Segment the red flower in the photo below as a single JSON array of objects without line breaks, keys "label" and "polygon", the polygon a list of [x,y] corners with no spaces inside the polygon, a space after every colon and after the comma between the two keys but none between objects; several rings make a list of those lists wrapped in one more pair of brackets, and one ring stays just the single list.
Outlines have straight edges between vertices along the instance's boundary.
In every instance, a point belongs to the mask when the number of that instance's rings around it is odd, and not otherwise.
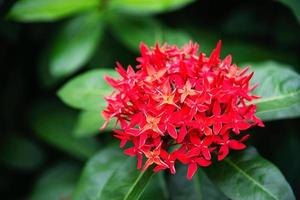
[{"label": "red flower", "polygon": [[176,173],[175,163],[180,162],[188,165],[188,179],[192,178],[196,171],[198,166],[205,167],[210,165],[214,156],[220,161],[226,157],[231,149],[238,150],[246,148],[244,142],[249,136],[243,136],[242,132],[253,126],[265,126],[255,115],[256,107],[250,101],[259,97],[249,94],[258,85],[250,86],[249,81],[254,73],[246,74],[250,67],[240,70],[236,65],[231,63],[231,56],[227,56],[224,60],[220,59],[221,41],[208,58],[204,53],[197,54],[199,45],[191,42],[180,49],[176,46],[164,45],[160,47],[149,48],[144,44],[140,45],[141,57],[137,58],[138,64],[135,72],[130,65],[126,71],[118,62],[116,70],[120,75],[120,79],[114,79],[110,77],[105,77],[106,81],[115,89],[111,95],[105,98],[109,106],[102,113],[107,122],[102,126],[105,127],[112,118],[116,118],[122,129],[115,131],[115,137],[121,140],[121,147],[127,145],[124,154],[138,157],[138,169],[143,166],[143,158],[146,159],[143,170],[147,169],[150,165],[155,165],[154,172],[169,168],[172,174]]}]

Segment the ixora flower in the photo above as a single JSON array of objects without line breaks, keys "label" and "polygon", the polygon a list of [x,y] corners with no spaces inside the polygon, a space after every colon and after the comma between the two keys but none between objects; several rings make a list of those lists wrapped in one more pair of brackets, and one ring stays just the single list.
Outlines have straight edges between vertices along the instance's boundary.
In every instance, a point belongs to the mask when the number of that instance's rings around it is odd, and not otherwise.
[{"label": "ixora flower", "polygon": [[168,169],[175,175],[175,163],[179,162],[188,165],[187,179],[191,179],[199,166],[204,167],[211,165],[214,157],[219,161],[223,160],[229,153],[230,149],[239,150],[246,148],[244,141],[250,136],[241,132],[253,126],[264,126],[261,120],[255,116],[256,106],[251,104],[251,100],[258,98],[250,93],[257,85],[250,86],[249,82],[254,73],[247,73],[249,67],[241,70],[236,64],[232,64],[230,54],[224,60],[220,59],[221,40],[208,58],[204,53],[198,53],[199,45],[191,42],[180,48],[166,44],[162,46],[157,45],[151,49],[142,43],[140,47],[141,57],[137,58],[138,64],[135,71],[130,65],[126,71],[118,62],[116,70],[122,78],[114,79],[106,75],[105,80],[114,88],[113,93],[105,98],[109,106],[102,113],[106,121],[102,128],[106,126],[112,118],[116,118],[121,129],[115,130],[114,136],[121,140],[120,147],[126,147],[124,153],[130,156],[136,156],[138,161],[137,167],[146,170],[150,165],[154,165],[154,171]]}]

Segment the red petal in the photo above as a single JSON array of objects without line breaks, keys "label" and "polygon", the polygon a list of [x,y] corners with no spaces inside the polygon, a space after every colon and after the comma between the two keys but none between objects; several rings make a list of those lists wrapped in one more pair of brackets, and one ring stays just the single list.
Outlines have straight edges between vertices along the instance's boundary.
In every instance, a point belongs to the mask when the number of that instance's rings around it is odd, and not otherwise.
[{"label": "red petal", "polygon": [[168,160],[169,156],[169,153],[163,149],[161,149],[160,153],[160,157],[164,159],[164,160]]},{"label": "red petal", "polygon": [[215,135],[219,134],[220,131],[222,127],[222,123],[217,121],[217,122],[214,123],[213,127],[213,131]]},{"label": "red petal", "polygon": [[141,147],[145,144],[148,137],[147,134],[144,133],[140,135],[139,142],[139,147]]},{"label": "red petal", "polygon": [[212,135],[212,131],[209,127],[205,127],[204,129],[204,133],[207,137],[208,136]]},{"label": "red petal", "polygon": [[170,125],[168,125],[167,128],[169,135],[174,139],[178,138],[177,137],[177,132],[174,126]]},{"label": "red petal", "polygon": [[197,147],[190,149],[187,153],[186,155],[189,157],[194,157],[199,155],[201,151],[200,150],[198,147]]},{"label": "red petal", "polygon": [[156,172],[158,172],[167,168],[165,166],[157,165],[158,166],[154,167],[153,171]]},{"label": "red petal", "polygon": [[222,43],[221,40],[219,40],[216,47],[212,52],[209,59],[208,64],[209,65],[217,64],[217,62],[220,56],[220,52]]},{"label": "red petal", "polygon": [[243,69],[239,72],[239,76],[243,76],[250,68],[250,66],[247,66],[247,67]]},{"label": "red petal", "polygon": [[121,140],[120,144],[120,148],[123,148],[126,144],[128,140],[126,139],[122,139],[124,140]]},{"label": "red petal", "polygon": [[242,142],[246,141],[250,136],[249,134],[248,134],[244,136],[238,141]]},{"label": "red petal", "polygon": [[213,108],[213,112],[214,116],[219,116],[221,113],[221,109],[220,104],[216,101],[214,104]]},{"label": "red petal", "polygon": [[206,160],[211,160],[211,156],[210,152],[208,148],[202,148],[201,151],[203,155]]},{"label": "red petal", "polygon": [[217,137],[211,136],[207,136],[202,140],[202,145],[204,146],[208,146],[212,144],[210,143],[212,143],[214,138],[218,138]]},{"label": "red petal", "polygon": [[178,155],[177,159],[184,164],[188,164],[190,160],[188,157],[183,154],[179,154],[181,155]]},{"label": "red petal", "polygon": [[246,148],[246,145],[236,140],[230,140],[229,145],[229,146],[231,149],[240,150]]},{"label": "red petal", "polygon": [[196,133],[191,134],[189,135],[191,143],[193,144],[200,145],[201,143],[200,136]]},{"label": "red petal", "polygon": [[175,165],[174,167],[174,162],[173,162],[171,163],[170,163],[169,167],[172,174],[175,174],[176,172]]},{"label": "red petal", "polygon": [[141,122],[141,120],[145,120],[145,119],[144,115],[140,112],[132,116],[130,120],[130,124],[129,127],[133,127]]},{"label": "red petal", "polygon": [[195,160],[197,163],[199,165],[203,167],[206,167],[210,165],[211,163],[211,161],[207,160],[204,159],[200,157],[200,158],[195,159]]},{"label": "red petal", "polygon": [[247,122],[241,121],[240,122],[239,121],[237,125],[240,130],[245,130],[251,127],[251,124]]},{"label": "red petal", "polygon": [[181,143],[184,139],[187,133],[186,127],[184,126],[182,126],[179,131],[179,134],[177,140],[178,143]]},{"label": "red petal", "polygon": [[140,169],[141,169],[143,160],[143,155],[140,151],[137,155],[137,162],[138,160],[137,164],[137,168]]},{"label": "red petal", "polygon": [[198,106],[197,104],[197,108],[198,112],[204,112],[208,110],[208,106],[199,104]]},{"label": "red petal", "polygon": [[220,149],[218,153],[218,161],[221,161],[222,160],[228,155],[229,151],[228,146],[227,145],[223,145]]},{"label": "red petal", "polygon": [[151,158],[147,160],[142,170],[144,171],[150,166],[154,163],[153,159]]},{"label": "red petal", "polygon": [[124,150],[124,154],[131,156],[136,156],[136,148],[134,147],[132,147]]},{"label": "red petal", "polygon": [[190,163],[188,167],[187,178],[189,180],[191,180],[197,170],[197,164],[193,162],[194,163]]}]

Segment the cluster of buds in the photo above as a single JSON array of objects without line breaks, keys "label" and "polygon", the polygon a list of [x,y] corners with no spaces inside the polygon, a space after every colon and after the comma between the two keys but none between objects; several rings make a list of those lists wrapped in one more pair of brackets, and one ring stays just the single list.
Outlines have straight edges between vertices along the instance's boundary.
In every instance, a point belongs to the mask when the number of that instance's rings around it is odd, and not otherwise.
[{"label": "cluster of buds", "polygon": [[126,71],[118,62],[116,71],[120,74],[120,78],[105,77],[106,81],[114,88],[113,93],[105,98],[108,104],[102,114],[106,120],[103,129],[112,118],[116,118],[120,128],[114,131],[114,136],[120,140],[120,146],[125,148],[124,153],[130,156],[136,156],[138,161],[137,168],[147,169],[150,165],[154,165],[153,171],[169,169],[172,174],[176,173],[175,165],[178,161],[188,166],[187,178],[191,179],[199,166],[204,167],[209,166],[214,158],[220,161],[229,154],[230,149],[239,150],[243,149],[247,146],[243,142],[250,136],[241,132],[253,126],[264,126],[260,119],[255,116],[256,106],[250,102],[258,97],[249,93],[255,89],[256,85],[250,86],[249,82],[254,73],[247,73],[249,67],[242,70],[232,63],[230,54],[224,60],[220,59],[221,41],[208,57],[203,53],[198,53],[199,45],[191,42],[181,47],[166,45],[161,46],[157,45],[150,49],[144,44],[140,45],[141,57],[137,58],[138,64],[134,70],[130,65]]}]

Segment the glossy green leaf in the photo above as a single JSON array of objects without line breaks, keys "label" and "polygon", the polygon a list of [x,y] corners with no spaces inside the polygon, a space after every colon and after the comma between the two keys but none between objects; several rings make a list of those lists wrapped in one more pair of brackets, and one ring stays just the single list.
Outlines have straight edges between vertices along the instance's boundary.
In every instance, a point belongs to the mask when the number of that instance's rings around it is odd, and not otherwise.
[{"label": "glossy green leaf", "polygon": [[120,150],[115,146],[113,146],[99,151],[98,153],[91,158],[85,166],[75,190],[73,197],[74,200],[89,200],[96,199],[97,194],[101,191],[109,178],[117,168],[120,163],[124,162],[125,158]]},{"label": "glossy green leaf", "polygon": [[155,173],[149,182],[149,183],[142,194],[140,198],[142,200],[151,200],[155,199],[164,200],[168,200],[169,195],[167,189],[165,179],[163,175],[164,175],[162,170],[161,172]]},{"label": "glossy green leaf", "polygon": [[136,163],[133,158],[129,158],[121,164],[121,162],[119,166],[109,178],[107,182],[103,188],[101,192],[97,197],[97,200],[108,200],[106,199],[115,200],[138,200],[146,187],[153,174],[151,169],[146,170],[145,172],[141,172],[141,171],[136,169]]},{"label": "glossy green leaf", "polygon": [[176,167],[176,174],[174,175],[170,175],[167,180],[168,190],[169,190],[170,198],[173,200],[187,200],[185,199],[194,200],[203,200],[201,190],[201,188],[199,184],[199,180],[195,177],[190,181],[186,178],[187,168],[186,166],[180,165]]},{"label": "glossy green leaf", "polygon": [[102,15],[97,11],[93,11],[79,16],[72,19],[66,23],[58,33],[54,40],[51,44],[49,58],[49,66],[51,75],[57,78],[63,77],[71,74],[75,72],[87,62],[91,57],[96,49],[97,46],[102,35],[103,30]]},{"label": "glossy green leaf", "polygon": [[202,168],[198,168],[198,170],[191,181],[186,178],[187,170],[187,166],[183,165],[180,165],[176,166],[176,171],[177,171],[175,175],[169,175],[168,180],[168,187],[170,196],[172,200],[183,200],[187,199],[192,200],[227,200],[228,198],[221,192],[220,192],[218,188],[215,187],[207,177],[203,170],[200,169]]},{"label": "glossy green leaf", "polygon": [[134,200],[138,199],[145,188],[150,179],[152,175],[152,171],[148,170],[144,172],[142,172],[136,169],[136,162],[131,158],[127,158],[122,153],[116,146],[112,146],[102,150],[92,158],[87,164],[84,169],[74,194],[73,199],[76,200],[108,200],[106,199],[115,200],[127,200],[131,199]]},{"label": "glossy green leaf", "polygon": [[94,140],[89,138],[81,139],[74,137],[72,133],[75,125],[77,113],[62,106],[62,105],[49,101],[42,103],[38,104],[30,113],[30,123],[35,133],[43,140],[49,144],[76,157],[81,159],[85,159],[90,157],[96,152],[99,147],[98,143]]},{"label": "glossy green leaf", "polygon": [[240,152],[230,157],[205,169],[208,176],[212,181],[215,184],[222,190],[226,196],[233,200],[250,200],[254,199],[275,200],[293,200],[295,197],[291,188],[279,170],[271,163],[260,156],[254,148],[248,148],[248,149]]},{"label": "glossy green leaf", "polygon": [[[190,41],[191,38],[186,33],[179,30],[173,30],[165,27],[157,21],[150,18],[138,18],[118,16],[112,16],[110,25],[113,31],[117,38],[129,48],[134,51],[138,51],[140,43],[142,42],[148,45],[153,46],[158,42],[162,44],[166,42],[170,44],[176,44],[180,46]],[[131,36],[134,34],[134,37]]]},{"label": "glossy green leaf", "polygon": [[40,166],[44,159],[44,155],[41,149],[32,141],[22,137],[15,136],[11,136],[7,137],[2,140],[0,146],[0,161],[4,164],[10,167],[12,167],[18,169],[27,170],[31,170],[35,169]]},{"label": "glossy green leaf", "polygon": [[141,15],[159,13],[174,10],[179,9],[195,1],[193,0],[142,0],[110,0],[108,3],[108,8],[114,10],[131,14],[143,14]]},{"label": "glossy green leaf", "polygon": [[201,191],[202,197],[204,200],[229,200],[229,198],[224,195],[209,179],[205,173],[200,167],[197,172],[197,176],[194,178],[198,178],[199,180],[197,186],[200,187]]},{"label": "glossy green leaf", "polygon": [[300,75],[293,71],[290,66],[274,62],[266,62],[258,64],[251,64],[255,73],[251,83],[258,83],[259,87],[253,92],[256,94],[262,97],[254,102],[257,106],[257,115],[264,120],[271,120],[288,118],[300,116]]},{"label": "glossy green leaf", "polygon": [[104,122],[104,120],[99,111],[81,111],[78,117],[76,125],[74,131],[74,135],[80,137],[90,136],[95,134],[99,132],[99,129]]},{"label": "glossy green leaf", "polygon": [[[99,111],[81,111],[78,117],[76,125],[74,129],[74,135],[77,137],[86,137],[94,135],[98,133],[100,133],[100,128],[104,123],[105,121],[103,117]],[[113,119],[108,125],[105,130],[112,130],[114,126],[115,122]]]},{"label": "glossy green leaf", "polygon": [[292,10],[298,21],[300,24],[300,1],[298,0],[276,0],[278,1],[290,8]]},{"label": "glossy green leaf", "polygon": [[80,171],[79,167],[73,163],[60,163],[55,166],[44,172],[35,185],[32,193],[28,199],[31,200],[57,200],[70,199],[73,191],[75,187],[77,179],[78,179]]},{"label": "glossy green leaf", "polygon": [[104,79],[104,75],[109,75],[115,77],[117,73],[113,70],[107,69],[101,69],[97,70],[91,70],[87,72],[76,77],[67,83],[58,91],[58,95],[61,99],[64,102],[70,106],[81,109],[95,111],[99,111],[106,107],[106,102],[103,97],[108,95],[112,92],[112,88],[108,85]]},{"label": "glossy green leaf", "polygon": [[7,16],[18,21],[30,22],[39,21],[53,21],[63,17],[88,10],[99,6],[100,0],[18,0],[14,5]]}]

